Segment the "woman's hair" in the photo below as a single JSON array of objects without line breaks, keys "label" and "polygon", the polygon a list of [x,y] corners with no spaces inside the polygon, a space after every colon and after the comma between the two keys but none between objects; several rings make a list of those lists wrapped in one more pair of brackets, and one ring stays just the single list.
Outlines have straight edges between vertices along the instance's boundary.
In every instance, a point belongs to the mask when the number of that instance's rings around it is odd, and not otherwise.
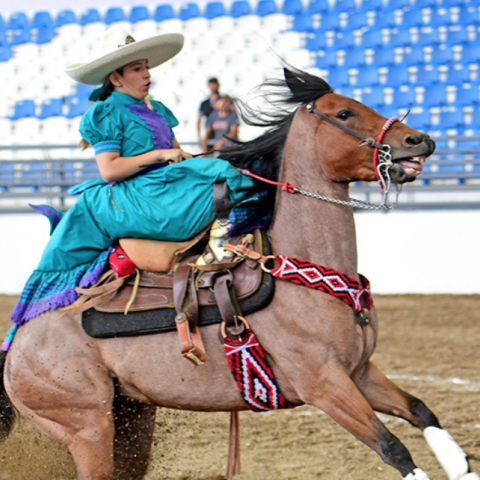
[{"label": "woman's hair", "polygon": [[[102,91],[98,98],[94,102],[103,101],[107,99],[111,95],[115,88],[114,84],[110,81],[109,74],[106,78],[104,83],[102,87]],[[89,142],[82,138],[79,144],[83,152],[90,146]],[[123,75],[123,67],[115,71],[122,75]]]}]

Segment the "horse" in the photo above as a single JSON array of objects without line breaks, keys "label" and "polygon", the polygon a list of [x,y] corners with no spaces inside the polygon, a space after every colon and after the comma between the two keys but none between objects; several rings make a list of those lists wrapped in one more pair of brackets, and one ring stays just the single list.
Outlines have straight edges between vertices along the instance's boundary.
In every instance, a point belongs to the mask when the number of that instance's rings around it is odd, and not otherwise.
[{"label": "horse", "polygon": [[[246,409],[227,365],[224,349],[218,337],[218,325],[202,327],[202,336],[209,360],[198,368],[180,357],[176,333],[101,339],[90,338],[82,328],[80,317],[70,312],[59,321],[57,311],[43,313],[20,328],[6,356],[0,400],[0,438],[6,438],[14,422],[14,408],[42,432],[69,448],[81,480],[139,479],[144,476],[149,456],[157,406],[196,411],[220,411],[237,412]],[[284,186],[299,185],[296,189],[271,187],[274,211],[267,233],[273,252],[337,269],[359,281],[353,207],[373,205],[349,199],[350,182],[382,180],[384,186],[413,181],[422,170],[423,161],[434,152],[435,145],[429,136],[395,120],[389,120],[356,100],[339,95],[322,79],[296,69],[284,68],[285,78],[275,82],[283,91],[281,101],[292,109],[280,109],[262,122],[271,127],[256,139],[238,143],[222,157],[239,168],[249,168],[253,173]],[[246,318],[265,352],[282,393],[291,405],[307,404],[322,410],[408,480],[428,480],[428,476],[416,465],[407,449],[383,424],[374,411],[401,417],[420,429],[451,480],[479,480],[478,474],[471,472],[465,454],[426,405],[394,384],[370,360],[376,344],[379,324],[374,305],[369,308],[368,317],[327,294],[278,279],[271,304]]]}]

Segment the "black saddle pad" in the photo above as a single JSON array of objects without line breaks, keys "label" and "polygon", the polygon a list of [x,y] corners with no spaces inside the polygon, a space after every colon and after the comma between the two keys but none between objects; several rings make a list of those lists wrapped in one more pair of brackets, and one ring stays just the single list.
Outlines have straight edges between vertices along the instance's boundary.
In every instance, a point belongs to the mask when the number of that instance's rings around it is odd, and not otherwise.
[{"label": "black saddle pad", "polygon": [[[165,308],[154,310],[124,313],[103,313],[92,308],[82,313],[82,326],[88,335],[95,338],[107,338],[151,334],[172,331],[176,331],[175,320],[176,313],[174,308]],[[260,286],[254,294],[238,302],[243,315],[247,315],[264,308],[273,300],[275,284],[273,276],[262,271],[262,278]],[[221,323],[222,319],[217,305],[199,307],[198,326],[204,326]],[[271,248],[266,235],[262,232],[264,255],[271,255]]]}]

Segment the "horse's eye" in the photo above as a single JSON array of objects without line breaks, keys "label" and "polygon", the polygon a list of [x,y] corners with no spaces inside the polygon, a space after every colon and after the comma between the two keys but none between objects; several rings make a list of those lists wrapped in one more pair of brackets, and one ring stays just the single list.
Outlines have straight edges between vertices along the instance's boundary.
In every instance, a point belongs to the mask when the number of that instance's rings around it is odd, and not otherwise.
[{"label": "horse's eye", "polygon": [[343,110],[337,114],[337,118],[343,121],[347,120],[348,119],[353,116],[352,112],[351,112],[347,110]]}]

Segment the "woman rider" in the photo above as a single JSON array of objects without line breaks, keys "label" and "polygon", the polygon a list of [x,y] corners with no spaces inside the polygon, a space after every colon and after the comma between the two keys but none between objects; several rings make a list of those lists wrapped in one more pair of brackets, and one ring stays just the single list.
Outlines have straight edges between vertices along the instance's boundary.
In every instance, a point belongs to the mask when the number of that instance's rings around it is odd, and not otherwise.
[{"label": "woman rider", "polygon": [[79,83],[102,86],[93,92],[91,99],[96,101],[83,116],[80,126],[82,138],[95,148],[95,156],[102,179],[89,181],[70,189],[69,193],[79,196],[75,204],[65,215],[49,207],[34,207],[48,216],[52,227],[51,238],[44,251],[37,269],[31,275],[11,316],[12,321],[19,325],[45,311],[72,304],[78,297],[74,287],[85,287],[95,284],[105,267],[110,248],[117,239],[125,237],[180,241],[193,237],[214,220],[212,193],[213,184],[218,181],[227,181],[230,201],[241,209],[243,205],[251,205],[262,196],[254,187],[254,181],[240,173],[226,161],[215,158],[191,158],[190,154],[181,149],[171,129],[179,124],[171,111],[160,102],[147,100],[150,83],[150,69],[165,62],[177,54],[183,47],[184,37],[179,34],[161,35],[137,42],[125,30],[114,28],[105,33],[105,53],[94,61],[66,68],[67,74]]}]

